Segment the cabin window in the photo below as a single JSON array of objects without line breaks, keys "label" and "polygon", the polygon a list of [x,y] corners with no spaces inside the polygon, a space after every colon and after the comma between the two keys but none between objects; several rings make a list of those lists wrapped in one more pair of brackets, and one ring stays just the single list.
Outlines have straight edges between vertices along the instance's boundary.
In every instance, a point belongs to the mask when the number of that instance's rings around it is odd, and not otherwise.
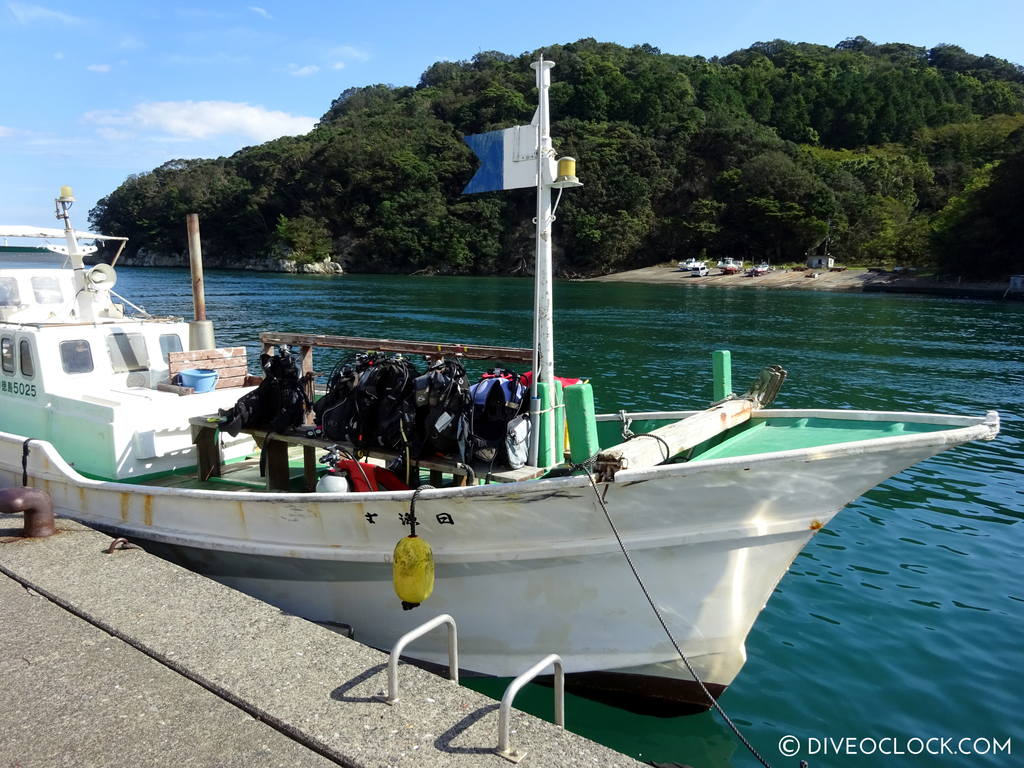
[{"label": "cabin window", "polygon": [[169,363],[169,354],[172,352],[179,352],[183,351],[182,344],[179,336],[175,334],[164,334],[159,337],[159,343],[162,356],[165,363]]},{"label": "cabin window", "polygon": [[8,277],[0,277],[0,306],[20,306],[20,300],[16,278]]},{"label": "cabin window", "polygon": [[63,297],[59,282],[55,277],[37,276],[31,278],[31,283],[34,291],[35,299],[38,304],[58,304],[63,302]]},{"label": "cabin window", "polygon": [[27,339],[21,339],[19,345],[20,367],[22,375],[29,378],[34,377],[34,362],[32,357],[31,344]]},{"label": "cabin window", "polygon": [[2,359],[2,369],[4,373],[11,374],[15,373],[15,350],[13,337],[4,337],[0,342],[0,359]]},{"label": "cabin window", "polygon": [[68,340],[60,343],[60,351],[63,369],[67,373],[84,373],[93,372],[94,366],[91,348],[87,340]]},{"label": "cabin window", "polygon": [[113,370],[116,373],[139,371],[148,369],[149,361],[144,335],[135,333],[129,334],[118,332],[113,332],[107,338],[107,344]]}]

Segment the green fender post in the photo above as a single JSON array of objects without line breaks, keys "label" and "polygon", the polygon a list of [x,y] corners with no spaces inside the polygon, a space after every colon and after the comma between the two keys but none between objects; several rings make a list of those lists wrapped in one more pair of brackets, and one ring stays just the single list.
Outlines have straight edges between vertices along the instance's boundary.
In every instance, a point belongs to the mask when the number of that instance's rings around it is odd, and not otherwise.
[{"label": "green fender post", "polygon": [[551,403],[551,396],[550,385],[545,382],[538,382],[536,386],[540,409],[538,453],[537,465],[542,468],[550,467],[556,463],[553,459],[553,447],[548,438],[550,421],[554,414],[549,410]]},{"label": "green fender post", "polygon": [[569,432],[571,461],[576,464],[581,463],[599,452],[600,448],[597,431],[594,400],[592,386],[588,381],[565,387],[564,393],[566,416]]},{"label": "green fender post", "polygon": [[713,382],[713,402],[717,402],[725,398],[732,393],[731,353],[727,350],[717,350],[712,352]]}]

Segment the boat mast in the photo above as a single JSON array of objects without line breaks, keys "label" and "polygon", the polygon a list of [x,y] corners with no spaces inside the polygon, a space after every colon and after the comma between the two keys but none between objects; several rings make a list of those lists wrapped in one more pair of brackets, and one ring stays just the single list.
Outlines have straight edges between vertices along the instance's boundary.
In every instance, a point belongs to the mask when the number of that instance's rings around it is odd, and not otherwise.
[{"label": "boat mast", "polygon": [[73,284],[76,295],[76,302],[78,310],[78,320],[84,322],[93,322],[95,319],[92,294],[89,290],[89,284],[86,277],[85,268],[82,255],[78,248],[77,238],[71,225],[69,211],[75,200],[70,186],[61,186],[60,191],[60,196],[55,199],[56,219],[62,220],[69,259],[73,270]]},{"label": "boat mast", "polygon": [[529,65],[535,70],[539,101],[538,108],[537,191],[535,279],[534,338],[533,376],[531,384],[531,433],[529,459],[530,465],[537,466],[540,441],[545,440],[548,456],[552,456],[555,443],[555,418],[548,418],[545,434],[540,434],[540,405],[538,383],[547,383],[552,408],[554,403],[553,317],[552,304],[552,254],[551,227],[553,219],[551,200],[551,168],[554,155],[550,133],[548,94],[550,83],[550,71],[556,64],[552,61],[545,61],[542,53],[537,61]]}]

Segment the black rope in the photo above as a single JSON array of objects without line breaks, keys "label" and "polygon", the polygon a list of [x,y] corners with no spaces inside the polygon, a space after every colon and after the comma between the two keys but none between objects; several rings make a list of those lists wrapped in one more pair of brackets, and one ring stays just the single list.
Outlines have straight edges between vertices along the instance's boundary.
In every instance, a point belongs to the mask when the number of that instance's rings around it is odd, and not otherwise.
[{"label": "black rope", "polygon": [[416,527],[418,523],[415,513],[415,507],[416,499],[422,491],[429,489],[435,489],[435,486],[428,484],[423,484],[416,488],[413,492],[410,502],[410,510],[408,520],[410,527],[410,536],[416,536]]},{"label": "black rope", "polygon": [[666,461],[671,458],[672,454],[671,448],[665,440],[659,436],[649,433],[644,433],[640,434],[632,433],[626,440],[631,440],[645,437],[657,440],[665,450],[665,456],[662,460],[662,462]]},{"label": "black rope", "polygon": [[644,433],[638,434],[633,432],[631,426],[634,420],[624,412],[620,410],[619,415],[623,425],[621,432],[623,440],[628,441],[642,437],[646,437],[654,439],[660,443],[665,452],[665,456],[662,460],[662,462],[668,461],[673,454],[670,446],[664,439],[657,435],[649,433]]},{"label": "black rope", "polygon": [[596,455],[579,464],[570,464],[573,471],[585,470],[596,497],[631,571],[664,631],[688,670],[714,708],[740,741],[765,768],[772,768],[728,716],[696,672],[669,629],[661,613],[637,570],[623,541],[612,519],[606,503],[598,489],[588,465],[592,466],[596,459]]},{"label": "black rope", "polygon": [[29,444],[34,438],[28,438],[23,441],[22,450],[22,467],[23,471],[22,484],[23,488],[28,486],[28,471],[27,467],[29,454],[30,451]]}]

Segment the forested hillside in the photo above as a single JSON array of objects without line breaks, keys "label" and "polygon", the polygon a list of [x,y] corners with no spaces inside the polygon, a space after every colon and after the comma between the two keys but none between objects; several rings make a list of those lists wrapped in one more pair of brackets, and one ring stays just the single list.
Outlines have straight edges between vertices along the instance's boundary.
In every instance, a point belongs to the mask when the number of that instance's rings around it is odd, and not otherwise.
[{"label": "forested hillside", "polygon": [[[975,56],[952,44],[930,48],[852,38],[830,47],[781,41],[758,43],[720,59],[669,55],[647,45],[629,48],[588,39],[543,49],[556,64],[551,91],[552,131],[558,153],[576,156],[583,187],[566,193],[558,211],[555,268],[563,275],[598,274],[691,256],[770,259],[774,264],[801,259],[827,237],[836,259],[850,264],[900,263],[968,277],[1024,272],[1024,217],[1020,215],[1024,172],[1024,67],[989,56]],[[535,101],[531,52],[516,56],[488,51],[463,62],[438,62],[425,71],[416,87],[368,86],[340,93],[311,133],[247,148],[228,158],[174,161],[126,180],[90,213],[97,230],[131,237],[129,248],[164,254],[183,253],[185,213],[200,213],[205,252],[215,263],[238,264],[273,253],[308,262],[330,256],[354,272],[511,273],[531,269],[533,196],[531,189],[466,196],[459,194],[477,166],[462,136],[530,121]]]}]

